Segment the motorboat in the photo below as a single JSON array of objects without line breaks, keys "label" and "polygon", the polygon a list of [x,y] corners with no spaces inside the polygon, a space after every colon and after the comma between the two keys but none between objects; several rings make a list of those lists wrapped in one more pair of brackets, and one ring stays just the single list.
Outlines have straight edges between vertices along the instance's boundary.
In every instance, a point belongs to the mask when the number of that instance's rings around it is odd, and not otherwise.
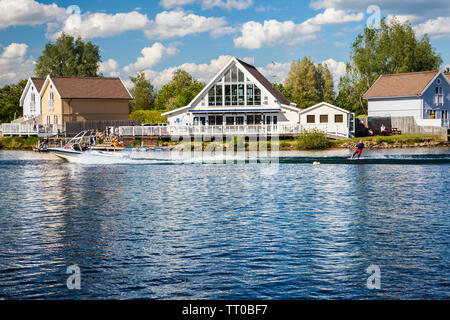
[{"label": "motorboat", "polygon": [[[133,148],[127,147],[120,149],[124,151],[114,151],[114,152],[98,149],[94,147],[90,147],[91,133],[88,129],[79,133],[67,142],[63,147],[55,148],[46,148],[47,151],[54,154],[60,158],[70,162],[81,162],[81,160],[85,160],[89,163],[99,161],[106,158],[118,160],[120,161],[126,159],[151,159],[155,155],[169,149],[161,147],[137,147]],[[159,157],[155,158],[159,160]]]}]

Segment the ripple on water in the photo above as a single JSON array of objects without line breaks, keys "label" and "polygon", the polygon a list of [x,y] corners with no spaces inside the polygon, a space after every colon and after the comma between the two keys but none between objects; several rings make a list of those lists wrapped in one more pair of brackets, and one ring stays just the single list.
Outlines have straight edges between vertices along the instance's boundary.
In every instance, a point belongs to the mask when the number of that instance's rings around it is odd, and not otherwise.
[{"label": "ripple on water", "polygon": [[[448,190],[450,185],[449,164],[383,165],[350,165],[328,164],[316,166],[306,163],[281,163],[275,176],[262,175],[259,164],[201,164],[136,166],[127,164],[117,165],[74,165],[57,161],[46,155],[0,152],[1,201],[0,212],[0,298],[59,299],[143,298],[166,299],[388,299],[406,298],[445,299],[450,298]],[[66,288],[67,266],[79,264],[82,274],[82,290],[72,292]],[[381,268],[382,290],[372,291],[366,288],[367,277],[366,268],[373,263]]]}]

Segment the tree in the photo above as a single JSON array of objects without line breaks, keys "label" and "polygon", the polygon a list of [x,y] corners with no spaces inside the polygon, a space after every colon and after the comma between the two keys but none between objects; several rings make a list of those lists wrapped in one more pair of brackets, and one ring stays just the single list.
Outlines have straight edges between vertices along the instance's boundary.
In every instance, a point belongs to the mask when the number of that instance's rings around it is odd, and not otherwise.
[{"label": "tree", "polygon": [[161,115],[161,111],[155,110],[136,110],[130,114],[130,119],[133,120],[140,120],[142,124],[143,123],[150,123],[154,124],[159,123],[167,123],[167,118],[162,116]]},{"label": "tree", "polygon": [[52,76],[88,76],[95,77],[100,76],[98,69],[99,69],[100,55],[98,46],[93,44],[90,42],[86,42],[80,38],[75,39],[75,38],[62,32],[60,37],[56,40],[55,44],[47,43],[43,51],[36,64],[34,72],[37,76],[43,78],[50,74]]},{"label": "tree", "polygon": [[283,84],[284,83],[279,83],[277,84],[275,83],[273,84],[276,89],[288,99],[290,100],[290,96]]},{"label": "tree", "polygon": [[317,69],[319,82],[318,91],[319,89],[319,95],[321,98],[321,100],[332,104],[335,103],[334,83],[332,74],[328,67],[326,63],[325,63],[317,65]]},{"label": "tree", "polygon": [[174,72],[172,79],[168,84],[164,85],[158,93],[155,102],[155,109],[159,110],[163,110],[167,111],[176,109],[182,107],[186,105],[204,88],[205,84],[197,80],[192,78],[190,74],[183,70],[179,69]]},{"label": "tree", "polygon": [[23,113],[23,109],[20,105],[20,98],[25,87],[27,83],[27,80],[21,80],[16,84],[10,85],[6,85],[0,89],[0,123],[5,122],[9,122],[13,121],[15,117],[21,117]]},{"label": "tree", "polygon": [[135,86],[131,89],[131,93],[134,98],[130,103],[130,111],[132,112],[138,110],[149,110],[154,108],[155,95],[154,88],[150,81],[145,78],[145,74],[143,71],[139,71],[136,77],[130,77],[130,79]]},{"label": "tree", "polygon": [[438,69],[442,62],[441,56],[435,52],[427,35],[417,39],[411,24],[408,22],[402,24],[397,19],[393,19],[389,24],[383,18],[379,29],[375,29],[366,27],[364,31],[358,35],[351,47],[350,62],[347,66],[346,71],[346,75],[340,80],[339,87],[339,93],[337,99],[342,107],[345,107],[359,114],[367,114],[367,102],[363,97],[364,94],[382,74],[386,74],[434,70]]},{"label": "tree", "polygon": [[331,73],[326,64],[316,66],[311,58],[306,57],[299,61],[293,61],[287,78],[285,79],[284,84],[286,95],[292,102],[296,103],[299,108],[306,108],[322,101],[333,103],[334,99],[333,81]]}]

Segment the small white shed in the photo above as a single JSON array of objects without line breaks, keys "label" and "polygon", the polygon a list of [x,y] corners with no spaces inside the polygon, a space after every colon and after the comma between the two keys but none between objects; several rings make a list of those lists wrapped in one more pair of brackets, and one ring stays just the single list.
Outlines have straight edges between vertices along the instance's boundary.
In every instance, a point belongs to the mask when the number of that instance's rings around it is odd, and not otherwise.
[{"label": "small white shed", "polygon": [[322,102],[300,111],[300,123],[303,129],[309,130],[316,129],[326,132],[327,134],[339,136],[354,136],[355,129],[355,125],[354,121],[355,117],[354,113],[325,102]]}]

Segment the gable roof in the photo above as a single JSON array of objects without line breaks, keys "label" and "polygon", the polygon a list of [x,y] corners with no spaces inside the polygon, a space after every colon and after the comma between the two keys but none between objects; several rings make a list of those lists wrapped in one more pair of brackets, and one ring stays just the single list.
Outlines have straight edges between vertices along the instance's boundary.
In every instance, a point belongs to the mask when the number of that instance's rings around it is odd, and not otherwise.
[{"label": "gable roof", "polygon": [[260,84],[264,86],[266,90],[270,92],[280,103],[286,105],[290,105],[290,101],[277,89],[253,66],[239,59],[235,59],[260,83]]},{"label": "gable roof", "polygon": [[230,60],[215,76],[197,95],[188,105],[180,108],[163,113],[162,116],[166,116],[170,114],[189,109],[193,103],[194,103],[204,95],[216,82],[220,76],[221,76],[235,63],[245,69],[262,86],[279,101],[282,107],[293,108],[295,107],[290,106],[290,101],[285,97],[253,66],[238,59],[233,56]]},{"label": "gable roof", "polygon": [[30,78],[31,80],[35,86],[37,91],[40,92],[41,89],[45,81],[45,79],[43,78],[32,77]]},{"label": "gable roof", "polygon": [[334,109],[344,113],[351,114],[352,112],[350,111],[331,104],[323,101],[307,108],[300,110],[299,114],[305,113],[322,106],[326,106]]},{"label": "gable roof", "polygon": [[414,72],[407,73],[391,74],[381,75],[364,96],[364,98],[389,97],[416,96],[420,96],[433,79],[440,73],[439,69],[434,71]]},{"label": "gable roof", "polygon": [[21,107],[22,105],[23,107],[25,97],[31,85],[32,82],[38,93],[40,93],[42,87],[46,79],[34,77],[29,77],[26,85],[21,95],[19,103]]},{"label": "gable roof", "polygon": [[130,100],[132,99],[131,95],[120,78],[94,77],[47,77],[43,89],[51,82],[62,99],[117,99]]}]

